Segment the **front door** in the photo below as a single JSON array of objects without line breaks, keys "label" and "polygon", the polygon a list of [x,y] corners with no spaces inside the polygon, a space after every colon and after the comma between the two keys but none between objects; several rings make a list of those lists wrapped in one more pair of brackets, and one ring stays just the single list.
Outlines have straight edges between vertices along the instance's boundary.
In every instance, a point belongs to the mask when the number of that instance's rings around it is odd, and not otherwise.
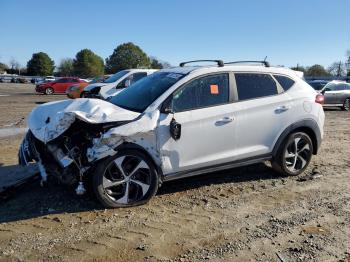
[{"label": "front door", "polygon": [[338,92],[336,91],[337,87],[337,84],[333,83],[326,85],[324,89],[325,93],[324,91],[325,104],[336,104],[337,102],[337,94]]},{"label": "front door", "polygon": [[[162,160],[163,171],[165,175],[177,172],[198,169],[226,162],[233,161],[233,151],[235,147],[236,139],[235,133],[236,129],[235,112],[239,105],[230,102],[230,86],[228,73],[221,73],[219,74],[205,76],[192,80],[181,87],[174,93],[170,99],[170,107],[173,112],[168,114],[162,113],[157,130],[158,144]],[[181,125],[181,137],[177,140],[171,137],[169,130],[172,119]]]}]

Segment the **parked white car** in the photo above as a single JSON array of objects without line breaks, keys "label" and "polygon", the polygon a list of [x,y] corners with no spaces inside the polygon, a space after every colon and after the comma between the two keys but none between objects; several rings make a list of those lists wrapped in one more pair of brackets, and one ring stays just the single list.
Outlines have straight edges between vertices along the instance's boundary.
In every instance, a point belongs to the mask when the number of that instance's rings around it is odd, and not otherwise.
[{"label": "parked white car", "polygon": [[47,76],[44,78],[44,82],[52,82],[56,80],[57,79],[53,76]]},{"label": "parked white car", "polygon": [[130,69],[126,70],[123,70],[113,75],[101,83],[96,83],[85,87],[81,97],[90,98],[99,98],[106,99],[120,92],[125,88],[136,82],[146,76],[153,73],[158,70],[150,69]]},{"label": "parked white car", "polygon": [[318,152],[323,136],[324,113],[322,108],[323,96],[319,94],[293,71],[285,68],[271,67],[264,61],[265,66],[234,64],[225,64],[220,60],[215,60],[219,66],[191,67],[182,62],[180,67],[161,70],[142,79],[112,98],[109,102],[96,99],[81,99],[52,102],[37,107],[30,113],[28,124],[29,130],[20,148],[19,157],[21,165],[34,161],[38,162],[44,182],[48,172],[69,184],[79,184],[76,190],[78,194],[84,193],[84,179],[92,178],[94,192],[102,204],[107,207],[121,207],[139,205],[147,202],[157,191],[162,182],[269,160],[275,169],[286,175],[297,175],[303,172],[310,163],[312,155]]}]

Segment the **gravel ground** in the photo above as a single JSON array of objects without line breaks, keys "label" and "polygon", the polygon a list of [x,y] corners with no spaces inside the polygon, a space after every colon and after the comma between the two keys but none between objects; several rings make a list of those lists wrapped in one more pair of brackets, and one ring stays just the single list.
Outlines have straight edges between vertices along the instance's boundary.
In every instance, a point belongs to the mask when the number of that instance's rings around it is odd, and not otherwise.
[{"label": "gravel ground", "polygon": [[[350,261],[350,158],[350,113],[337,110],[326,110],[325,138],[320,151],[304,174],[298,177],[282,177],[272,171],[268,165],[261,164],[165,183],[157,195],[146,205],[138,207],[109,210],[103,209],[92,196],[77,197],[72,189],[51,183],[45,188],[41,188],[38,183],[34,183],[19,190],[8,199],[0,201],[0,261],[186,261]],[[0,84],[0,94],[7,94],[11,96],[0,96],[0,127],[8,126],[25,127],[25,117],[36,104],[64,98],[64,96],[45,96],[33,94],[33,85]],[[0,138],[0,175],[2,166],[16,165],[17,151],[22,135],[16,135],[9,138]],[[315,166],[323,176],[315,178],[310,175]]]}]

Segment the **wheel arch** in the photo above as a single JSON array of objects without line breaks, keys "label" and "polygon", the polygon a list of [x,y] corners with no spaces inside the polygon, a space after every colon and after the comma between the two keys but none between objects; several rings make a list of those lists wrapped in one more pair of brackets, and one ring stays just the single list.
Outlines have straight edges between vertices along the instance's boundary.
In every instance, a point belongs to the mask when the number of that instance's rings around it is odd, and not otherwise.
[{"label": "wheel arch", "polygon": [[272,156],[275,157],[282,143],[288,138],[290,134],[297,132],[303,132],[307,134],[311,139],[313,146],[313,154],[316,155],[318,151],[321,144],[322,139],[321,136],[321,132],[316,121],[312,119],[305,119],[294,123],[289,126],[283,131],[278,139],[275,144],[272,152]]}]

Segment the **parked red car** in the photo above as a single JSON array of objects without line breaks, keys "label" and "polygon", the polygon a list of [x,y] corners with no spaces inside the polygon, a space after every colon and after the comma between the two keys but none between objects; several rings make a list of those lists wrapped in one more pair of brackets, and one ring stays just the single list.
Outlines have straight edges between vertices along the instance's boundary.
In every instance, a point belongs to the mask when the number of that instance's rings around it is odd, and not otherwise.
[{"label": "parked red car", "polygon": [[64,77],[52,82],[47,82],[40,84],[37,85],[35,89],[37,93],[41,93],[49,95],[52,94],[64,94],[68,87],[81,83],[87,82],[78,78],[70,77]]}]

